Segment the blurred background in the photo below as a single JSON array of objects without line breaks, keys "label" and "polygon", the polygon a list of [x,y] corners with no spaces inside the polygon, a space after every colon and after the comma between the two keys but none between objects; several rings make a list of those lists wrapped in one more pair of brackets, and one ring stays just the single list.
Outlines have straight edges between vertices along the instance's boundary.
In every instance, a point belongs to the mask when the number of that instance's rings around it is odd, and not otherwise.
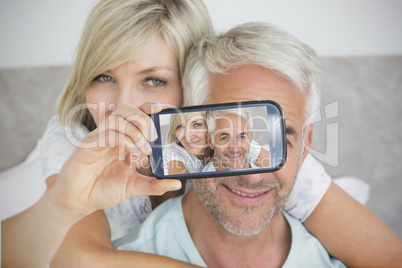
[{"label": "blurred background", "polygon": [[[246,1],[238,0],[204,0],[218,32],[244,22],[255,21],[265,21],[278,25],[314,48],[320,56],[398,55],[402,54],[402,15],[402,2],[398,0],[359,0],[349,1],[345,0],[331,1],[309,0],[250,0]],[[0,5],[0,68],[35,66],[62,65],[70,63],[80,37],[81,31],[87,15],[97,0],[37,0],[33,1],[25,0],[1,0]]]}]

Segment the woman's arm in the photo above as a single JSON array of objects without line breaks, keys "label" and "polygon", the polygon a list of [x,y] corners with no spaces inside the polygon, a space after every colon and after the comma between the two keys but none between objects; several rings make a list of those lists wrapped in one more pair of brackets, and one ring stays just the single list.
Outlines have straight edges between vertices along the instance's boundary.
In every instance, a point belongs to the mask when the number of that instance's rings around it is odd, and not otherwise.
[{"label": "woman's arm", "polygon": [[271,165],[270,152],[267,150],[263,148],[262,148],[255,162],[256,165],[260,167],[269,167]]},{"label": "woman's arm", "polygon": [[355,200],[334,183],[332,182],[330,186],[317,206],[305,221],[304,225],[314,236],[318,238],[331,255],[337,258],[350,267],[400,267],[402,260],[402,240],[381,220],[372,212]]},{"label": "woman's arm", "polygon": [[[18,266],[29,267],[44,267],[49,263],[52,256],[59,246],[69,228],[76,222],[97,210],[112,207],[125,199],[135,196],[144,195],[160,195],[172,189],[181,189],[181,182],[177,180],[160,180],[139,174],[132,166],[130,158],[131,154],[150,154],[143,143],[138,147],[134,147],[129,144],[117,141],[137,140],[138,133],[137,128],[131,127],[126,131],[117,133],[115,124],[108,128],[98,128],[84,137],[83,142],[72,154],[63,166],[58,176],[53,176],[48,180],[48,184],[54,184],[35,205],[23,212],[5,221],[2,225],[2,247],[4,267],[14,267]],[[124,118],[128,118],[130,114],[139,114],[149,119],[147,114],[131,106],[121,111],[115,111]],[[103,137],[107,146],[101,146],[98,141]],[[116,137],[116,132],[119,139],[113,141],[108,137]],[[92,145],[88,148],[83,145]]]},{"label": "woman's arm", "polygon": [[187,168],[183,162],[175,160],[172,160],[168,162],[168,171],[169,175],[180,174],[186,174],[190,173],[187,169]]},{"label": "woman's arm", "polygon": [[2,256],[1,267],[46,267],[62,241],[69,228],[84,215],[79,212],[61,206],[55,201],[51,191],[47,191],[36,204],[24,211],[1,222],[1,232]]},{"label": "woman's arm", "polygon": [[119,251],[114,248],[110,239],[110,230],[108,222],[103,211],[97,211],[78,222],[71,228],[51,263],[51,267],[129,267],[184,267],[197,267],[191,264],[160,256],[139,252],[127,251]]},{"label": "woman's arm", "polygon": [[[169,258],[151,254],[129,251],[117,251],[111,243],[111,233],[108,221],[103,211],[99,210],[87,216],[78,222],[70,229],[50,264],[51,267],[130,267],[134,264],[139,267],[173,267],[184,268],[199,267],[194,265]],[[57,174],[48,178],[46,182],[49,190],[57,180]]]}]

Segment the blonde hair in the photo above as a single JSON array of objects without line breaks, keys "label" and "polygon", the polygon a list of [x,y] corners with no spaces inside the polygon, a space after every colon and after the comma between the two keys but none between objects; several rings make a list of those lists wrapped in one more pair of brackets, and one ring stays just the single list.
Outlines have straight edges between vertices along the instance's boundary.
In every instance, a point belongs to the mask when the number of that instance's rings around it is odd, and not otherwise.
[{"label": "blonde hair", "polygon": [[[176,131],[177,127],[192,117],[195,113],[199,113],[197,112],[187,112],[185,113],[176,113],[171,115],[170,120],[169,129],[168,131],[166,140],[168,144],[172,143],[176,143],[180,145],[181,145],[176,136]],[[200,112],[203,117],[205,118],[205,112]]]},{"label": "blonde hair", "polygon": [[209,35],[202,39],[198,46],[193,49],[187,59],[185,74],[183,75],[182,86],[187,89],[184,93],[184,105],[191,105],[203,104],[209,95],[209,73],[214,73],[223,74],[242,65],[251,64],[257,65],[267,68],[291,82],[300,92],[306,94],[307,100],[305,111],[307,117],[319,108],[321,95],[320,86],[321,83],[318,57],[313,49],[298,40],[283,30],[271,24],[259,22],[246,23],[236,27],[220,35]]},{"label": "blonde hair", "polygon": [[[162,36],[179,60],[180,77],[183,73],[185,60],[189,51],[195,42],[206,34],[213,32],[212,24],[207,9],[201,0],[103,0],[96,5],[87,19],[78,48],[70,79],[61,95],[58,106],[58,114],[61,124],[75,126],[81,123],[91,130],[96,127],[92,117],[86,106],[85,93],[95,77],[126,62],[136,59],[143,51],[148,42],[158,34]],[[70,116],[73,110],[74,114]]]}]

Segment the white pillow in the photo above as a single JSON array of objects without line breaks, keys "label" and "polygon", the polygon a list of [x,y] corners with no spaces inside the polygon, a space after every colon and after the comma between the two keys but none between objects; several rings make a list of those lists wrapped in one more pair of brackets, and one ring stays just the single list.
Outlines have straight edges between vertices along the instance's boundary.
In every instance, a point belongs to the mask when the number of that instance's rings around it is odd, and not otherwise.
[{"label": "white pillow", "polygon": [[21,163],[0,173],[0,221],[24,210],[32,205],[42,196],[46,189],[45,179],[42,173],[40,154],[40,140],[38,140],[37,144],[25,160]]}]

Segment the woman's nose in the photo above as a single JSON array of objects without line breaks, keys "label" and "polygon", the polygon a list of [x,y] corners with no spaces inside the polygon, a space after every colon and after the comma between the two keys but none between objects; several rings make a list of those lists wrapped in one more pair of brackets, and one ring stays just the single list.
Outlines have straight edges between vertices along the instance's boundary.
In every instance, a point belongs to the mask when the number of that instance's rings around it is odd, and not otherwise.
[{"label": "woman's nose", "polygon": [[193,130],[190,128],[186,128],[185,135],[186,133],[186,139],[190,141],[191,140],[193,139],[195,135],[194,130]]},{"label": "woman's nose", "polygon": [[139,92],[136,92],[135,88],[133,85],[129,84],[124,84],[126,85],[119,85],[118,92],[117,96],[115,100],[115,104],[118,108],[121,104],[128,104],[137,107],[141,105],[141,104],[146,101],[144,99]]}]

